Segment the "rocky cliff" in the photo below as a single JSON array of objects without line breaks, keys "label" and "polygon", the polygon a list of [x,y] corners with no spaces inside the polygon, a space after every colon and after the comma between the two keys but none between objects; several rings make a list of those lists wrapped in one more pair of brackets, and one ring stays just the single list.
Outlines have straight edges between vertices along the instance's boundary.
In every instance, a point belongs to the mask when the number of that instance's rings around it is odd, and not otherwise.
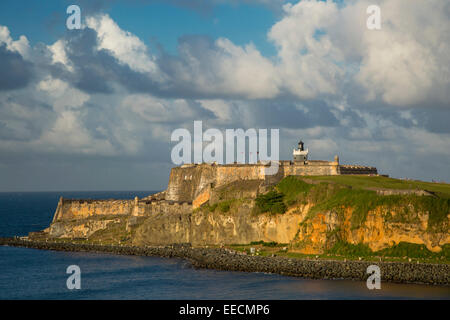
[{"label": "rocky cliff", "polygon": [[[181,205],[163,200],[131,200],[111,202],[94,201],[81,203],[61,200],[51,226],[44,232],[44,236],[56,238],[76,238],[113,243],[129,243],[135,245],[163,245],[175,243],[190,243],[196,246],[238,244],[246,244],[257,241],[274,242],[284,244],[292,251],[308,254],[319,254],[332,251],[344,243],[374,252],[394,247],[401,243],[424,245],[429,252],[439,253],[450,241],[450,194],[448,185],[419,183],[404,185],[398,180],[381,177],[358,176],[346,178],[332,177],[287,177],[273,187],[258,179],[252,179],[203,188],[203,195],[196,208],[187,203]],[[398,192],[377,192],[377,190],[402,190]]]},{"label": "rocky cliff", "polygon": [[255,215],[251,214],[252,204],[241,202],[239,208],[233,207],[229,212],[224,213],[219,210],[211,212],[208,210],[199,210],[189,214],[160,214],[147,219],[138,227],[132,240],[133,244],[140,245],[148,245],[178,243],[189,243],[196,245],[247,244],[254,241],[265,241],[269,242],[274,241],[280,243],[289,243],[294,239],[297,232],[299,223],[302,221],[302,216],[298,214],[288,214],[275,216],[267,214]]}]

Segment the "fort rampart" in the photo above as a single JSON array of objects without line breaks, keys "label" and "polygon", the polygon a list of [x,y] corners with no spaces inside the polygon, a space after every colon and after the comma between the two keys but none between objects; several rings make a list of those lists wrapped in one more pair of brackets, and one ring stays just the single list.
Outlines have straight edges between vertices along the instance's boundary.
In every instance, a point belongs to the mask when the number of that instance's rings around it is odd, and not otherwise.
[{"label": "fort rampart", "polygon": [[140,200],[136,198],[133,200],[101,200],[79,199],[66,199],[60,198],[54,217],[53,222],[64,220],[80,220],[95,216],[148,216],[160,213],[175,213],[180,214],[192,212],[192,202],[181,202],[162,200]]},{"label": "fort rampart", "polygon": [[73,220],[84,219],[94,216],[126,215],[131,216],[149,216],[154,214],[170,212],[177,213],[188,213],[209,200],[212,194],[210,190],[238,181],[261,181],[261,185],[273,185],[285,177],[293,175],[304,176],[351,174],[377,174],[376,168],[360,166],[340,165],[337,157],[334,161],[278,161],[278,172],[274,175],[265,175],[265,171],[270,165],[261,163],[253,164],[229,164],[225,165],[211,164],[193,164],[176,167],[171,170],[167,190],[140,200],[138,198],[127,200],[86,200],[60,199],[55,213],[53,222],[61,220]]},{"label": "fort rampart", "polygon": [[377,174],[377,169],[373,167],[360,166],[340,165],[338,161],[324,161],[315,160],[305,162],[283,161],[278,162],[279,166],[278,171],[275,175],[266,175],[265,171],[269,166],[261,163],[255,164],[230,164],[226,165],[208,164],[204,163],[200,164],[184,165],[180,167],[173,168],[170,175],[168,187],[165,196],[167,200],[176,201],[187,201],[197,203],[196,199],[200,196],[206,201],[208,198],[205,194],[205,190],[225,185],[235,181],[256,180],[260,180],[268,185],[276,183],[285,177],[292,175],[301,176],[339,175],[342,174]]},{"label": "fort rampart", "polygon": [[68,199],[63,199],[61,196],[54,216],[53,222],[60,220],[67,220],[84,219],[92,216],[105,215],[129,215],[132,213],[134,206],[134,200],[118,200],[112,199],[106,200],[76,199],[78,200]]}]

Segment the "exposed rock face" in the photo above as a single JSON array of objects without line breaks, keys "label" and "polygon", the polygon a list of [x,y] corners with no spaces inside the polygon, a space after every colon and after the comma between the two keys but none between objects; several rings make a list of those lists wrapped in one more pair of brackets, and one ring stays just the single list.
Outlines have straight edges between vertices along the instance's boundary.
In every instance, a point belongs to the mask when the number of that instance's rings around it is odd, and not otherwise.
[{"label": "exposed rock face", "polygon": [[293,249],[303,253],[312,254],[322,253],[333,245],[337,238],[352,244],[365,243],[374,251],[389,247],[402,242],[424,244],[430,251],[439,252],[444,244],[450,243],[450,235],[449,231],[450,216],[440,232],[432,231],[428,226],[428,212],[417,212],[414,217],[405,222],[400,222],[395,216],[401,214],[401,207],[396,211],[389,210],[390,218],[386,218],[387,212],[386,208],[378,207],[368,213],[364,222],[356,228],[352,227],[353,208],[347,208],[310,214],[311,204],[304,204],[293,207],[284,214],[273,215],[268,213],[256,215],[252,213],[253,201],[249,200],[238,204],[225,213],[219,211],[195,210],[188,213],[160,212],[148,217],[141,217],[138,223],[135,216],[126,216],[114,218],[69,220],[54,222],[48,230],[50,237],[60,237],[87,238],[117,222],[124,218],[130,220],[123,232],[133,231],[131,240],[134,245],[162,245],[176,243],[190,243],[194,245],[245,244],[254,241],[261,241],[291,244]]},{"label": "exposed rock face", "polygon": [[88,238],[97,231],[106,229],[110,223],[116,223],[120,221],[120,219],[113,219],[97,220],[92,219],[90,220],[82,221],[78,220],[70,221],[62,221],[56,222],[51,224],[47,231],[51,237],[60,238]]},{"label": "exposed rock face", "polygon": [[[401,242],[405,242],[417,244],[424,244],[430,251],[439,252],[444,244],[450,243],[450,235],[449,231],[450,214],[449,214],[441,232],[432,231],[428,227],[428,223],[429,213],[416,212],[414,217],[410,218],[407,222],[399,222],[395,220],[395,216],[401,214],[402,208],[400,208],[396,211],[388,210],[381,206],[368,212],[366,219],[358,228],[352,228],[351,220],[353,212],[353,208],[343,208],[340,214],[335,211],[321,212],[316,214],[311,218],[302,222],[297,238],[293,242],[297,243],[301,252],[306,253],[321,253],[332,244],[335,237],[352,244],[356,244],[360,243],[367,244],[372,251],[377,251],[392,246]],[[386,217],[388,213],[392,216],[389,220]]]},{"label": "exposed rock face", "polygon": [[133,211],[135,202],[132,200],[112,200],[114,199],[106,200],[73,200],[60,198],[54,217],[53,222],[62,220],[85,219],[91,217],[96,217],[110,215],[130,215]]},{"label": "exposed rock face", "polygon": [[[450,243],[450,213],[438,231],[429,227],[429,212],[422,212],[410,207],[408,217],[404,217],[404,208],[378,206],[368,212],[364,218],[354,226],[355,208],[349,207],[334,208],[330,210],[310,211],[315,203],[307,201],[289,208],[287,213],[275,215],[267,213],[257,215],[253,213],[254,199],[261,193],[266,192],[269,185],[289,174],[301,175],[313,172],[328,174],[336,174],[340,169],[338,162],[326,162],[315,161],[307,165],[286,163],[281,166],[277,176],[271,178],[275,181],[268,181],[264,176],[264,165],[229,165],[221,166],[205,164],[179,167],[172,170],[167,190],[143,199],[123,200],[67,200],[61,198],[52,224],[46,231],[50,237],[71,238],[86,238],[99,235],[99,231],[115,228],[119,230],[121,236],[138,245],[153,244],[192,243],[193,245],[242,244],[258,241],[289,243],[293,249],[305,253],[321,253],[332,246],[337,240],[355,244],[364,243],[375,251],[403,242],[423,244],[431,251],[438,252],[444,244]],[[381,194],[417,194],[405,190],[381,190]],[[126,221],[117,228],[117,221]]]},{"label": "exposed rock face", "polygon": [[298,230],[298,226],[302,219],[302,215],[289,213],[282,215],[251,215],[251,207],[247,204],[243,204],[237,212],[226,214],[215,212],[211,212],[197,211],[191,214],[162,214],[146,219],[144,223],[136,230],[136,234],[133,243],[139,245],[150,245],[174,243],[191,243],[195,245],[248,243],[261,240],[269,242],[274,241],[280,243],[289,243],[295,236]]},{"label": "exposed rock face", "polygon": [[211,187],[207,188],[204,188],[207,190],[203,190],[193,201],[193,209],[197,209],[210,200],[211,194]]}]

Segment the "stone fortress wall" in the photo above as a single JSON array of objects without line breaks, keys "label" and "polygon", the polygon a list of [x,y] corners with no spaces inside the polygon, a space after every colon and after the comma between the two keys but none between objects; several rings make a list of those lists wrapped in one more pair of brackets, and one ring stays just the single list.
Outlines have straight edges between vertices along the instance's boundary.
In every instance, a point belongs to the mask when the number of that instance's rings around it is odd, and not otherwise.
[{"label": "stone fortress wall", "polygon": [[201,163],[203,164],[196,164],[184,165],[180,167],[173,168],[170,175],[169,184],[165,195],[165,199],[178,202],[183,201],[194,201],[194,207],[198,206],[200,196],[203,200],[201,203],[205,202],[209,199],[205,194],[210,190],[230,183],[235,181],[256,180],[261,180],[262,184],[269,185],[277,183],[287,176],[309,176],[332,175],[350,174],[373,175],[377,175],[377,169],[373,167],[346,165],[340,165],[337,156],[334,161],[324,161],[316,160],[300,162],[294,161],[278,161],[279,166],[277,174],[273,175],[265,175],[265,170],[269,166],[263,163],[251,164],[232,164],[224,165]]},{"label": "stone fortress wall", "polygon": [[117,200],[113,199],[105,200],[77,199],[64,199],[61,197],[54,215],[53,222],[61,220],[70,220],[85,219],[94,216],[123,215],[129,215],[133,212],[134,206],[133,200]]},{"label": "stone fortress wall", "polygon": [[213,163],[189,164],[176,167],[171,170],[168,186],[165,191],[141,199],[119,200],[106,200],[60,199],[54,217],[53,222],[61,220],[73,220],[84,219],[94,216],[149,216],[160,213],[190,213],[196,208],[209,201],[214,195],[216,188],[238,181],[260,181],[261,190],[265,190],[264,186],[274,185],[287,176],[311,176],[348,174],[377,175],[377,169],[373,167],[346,165],[340,165],[337,155],[333,161],[310,160],[298,161],[278,161],[278,172],[274,175],[265,175],[265,173],[270,164],[259,162],[255,164],[241,164],[237,163],[221,165]]},{"label": "stone fortress wall", "polygon": [[102,216],[110,218],[112,216],[150,216],[159,213],[175,213],[182,214],[192,212],[192,202],[180,202],[167,200],[163,199],[159,200],[149,199],[138,199],[137,197],[133,200],[101,200],[79,199],[65,199],[61,197],[60,199],[52,222],[64,220],[79,220],[86,219],[93,216],[100,217]]}]

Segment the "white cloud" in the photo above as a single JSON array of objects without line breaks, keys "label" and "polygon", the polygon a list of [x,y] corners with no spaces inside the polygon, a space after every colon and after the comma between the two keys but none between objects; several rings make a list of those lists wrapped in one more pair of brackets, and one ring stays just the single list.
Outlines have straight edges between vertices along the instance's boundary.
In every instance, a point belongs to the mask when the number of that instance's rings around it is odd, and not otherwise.
[{"label": "white cloud", "polygon": [[82,111],[67,110],[60,113],[52,128],[44,133],[34,144],[34,145],[52,152],[57,152],[69,154],[82,154],[105,155],[112,155],[116,154],[116,151],[108,140],[98,139],[93,138],[81,121],[81,115]]},{"label": "white cloud", "polygon": [[369,91],[367,97],[370,101],[379,95],[387,104],[404,106],[422,103],[429,101],[450,104],[450,96],[449,92],[450,80],[450,24],[449,16],[450,12],[450,5],[449,1],[433,0],[429,1],[411,0],[398,0],[394,1],[381,1],[380,5],[382,14],[382,29],[378,31],[365,30],[362,40],[363,46],[359,52],[362,58],[360,70],[355,79]]},{"label": "white cloud", "polygon": [[7,27],[3,26],[0,25],[0,44],[5,43],[8,50],[13,51],[20,53],[22,57],[26,59],[30,58],[30,48],[28,40],[25,36],[21,35],[18,40],[15,41],[11,38],[9,29]]},{"label": "white cloud", "polygon": [[[370,102],[380,99],[385,103],[396,106],[424,105],[424,103],[445,105],[450,103],[450,45],[450,24],[448,18],[450,3],[443,1],[400,0],[396,1],[372,0],[353,1],[341,6],[331,1],[306,0],[293,4],[288,3],[283,6],[284,14],[268,33],[268,40],[274,43],[278,51],[273,60],[264,57],[252,43],[240,47],[228,39],[220,38],[209,45],[189,38],[180,44],[178,60],[172,60],[170,69],[157,63],[167,63],[151,55],[143,41],[129,32],[122,29],[107,14],[87,17],[87,25],[98,33],[98,50],[106,49],[121,63],[129,66],[135,71],[147,74],[152,79],[158,79],[161,91],[172,90],[179,95],[188,94],[221,98],[267,99],[280,97],[286,93],[294,95],[301,99],[312,99],[330,97],[340,98],[351,95]],[[366,29],[367,5],[376,3],[381,7],[382,19],[382,29],[377,32]],[[60,62],[72,70],[72,66],[65,53],[63,39],[49,46],[54,64]],[[8,29],[4,28],[0,30],[0,37],[13,46]],[[16,41],[15,47],[24,48],[25,39]]]},{"label": "white cloud", "polygon": [[[13,41],[7,27],[0,27],[0,43],[5,43],[8,49],[24,56],[35,56],[29,64],[35,63],[32,84],[20,89],[0,92],[0,153],[4,155],[19,151],[27,157],[31,154],[47,154],[103,156],[164,162],[164,155],[170,155],[170,133],[173,127],[192,127],[193,120],[203,120],[208,127],[246,128],[276,125],[281,127],[281,147],[285,157],[290,158],[292,149],[299,137],[307,143],[314,159],[330,159],[338,153],[343,162],[376,165],[382,173],[390,172],[430,179],[441,171],[448,180],[447,165],[450,155],[450,136],[445,133],[432,133],[426,130],[434,123],[409,106],[425,107],[434,101],[449,106],[450,27],[448,19],[450,5],[443,1],[398,0],[394,1],[350,1],[341,7],[330,1],[304,1],[284,7],[284,14],[268,33],[268,39],[276,45],[278,51],[275,57],[267,58],[251,43],[240,46],[225,38],[201,41],[194,37],[181,41],[177,57],[153,57],[142,40],[121,28],[107,15],[87,18],[88,26],[98,31],[98,50],[107,50],[121,65],[127,65],[146,79],[165,79],[164,83],[154,84],[150,93],[142,93],[143,86],[136,89],[141,94],[129,93],[117,80],[115,68],[99,71],[99,78],[112,83],[113,93],[88,93],[76,88],[78,61],[89,61],[94,69],[96,60],[86,54],[85,59],[71,61],[66,53],[67,40],[61,39],[48,46],[51,55],[43,57],[29,45],[26,36]],[[367,15],[365,9],[369,3],[379,3],[382,11],[382,31],[369,31],[365,26]],[[384,108],[369,110],[351,103],[355,95],[370,102],[380,100]],[[288,118],[291,114],[297,117],[305,116],[311,123],[299,121],[309,129],[284,129],[283,125],[295,127],[297,119]],[[49,56],[54,64],[60,63],[73,72],[56,75],[60,68],[46,69]],[[325,104],[339,122],[321,121],[327,115]],[[431,156],[435,170],[421,171]],[[399,110],[387,110],[390,106],[406,106]],[[316,105],[324,109],[323,114],[316,113]],[[172,98],[157,96],[155,92],[161,92]],[[277,112],[286,114],[271,114],[271,105]],[[334,127],[319,126],[320,122]]]},{"label": "white cloud", "polygon": [[47,93],[52,106],[56,112],[64,111],[69,108],[73,108],[76,109],[82,106],[89,100],[90,96],[75,88],[71,87],[68,83],[63,81],[59,79],[55,79],[51,77],[47,77],[47,78],[39,82],[36,87],[39,90]]},{"label": "white cloud", "polygon": [[125,96],[122,102],[122,107],[138,115],[143,120],[150,122],[172,122],[175,118],[179,121],[188,118],[192,118],[194,114],[188,102],[183,99],[175,99],[173,100],[157,98],[149,95],[137,94]]},{"label": "white cloud", "polygon": [[[402,106],[421,104],[430,101],[450,105],[450,68],[450,21],[448,17],[450,13],[450,2],[444,1],[398,0],[394,1],[380,0],[371,0],[353,1],[340,8],[331,1],[308,0],[284,6],[285,16],[271,28],[268,37],[277,45],[280,62],[278,69],[281,75],[282,83],[293,93],[302,98],[313,98],[322,93],[346,95],[339,86],[340,82],[354,81],[366,90],[364,97],[369,102],[380,97],[387,104]],[[366,8],[372,4],[377,4],[381,7],[382,29],[375,31],[366,29]]]},{"label": "white cloud", "polygon": [[224,100],[212,99],[214,100],[201,100],[199,101],[204,108],[213,112],[218,119],[223,122],[229,121],[232,120],[232,107],[233,107],[228,101]]},{"label": "white cloud", "polygon": [[207,95],[226,96],[236,96],[250,99],[271,98],[279,94],[278,80],[273,63],[262,55],[251,43],[241,47],[236,45],[226,38],[220,38],[212,43],[203,38],[195,38],[183,39],[179,47],[179,59],[172,61],[173,66],[172,73],[167,75],[177,84],[191,91]]},{"label": "white cloud", "polygon": [[157,67],[149,53],[147,47],[138,37],[127,31],[122,30],[108,15],[104,14],[105,15],[90,16],[85,19],[88,27],[95,30],[98,35],[98,49],[105,49],[110,51],[114,57],[118,59],[122,63],[127,65],[132,69],[139,72],[156,72]]},{"label": "white cloud", "polygon": [[52,54],[52,62],[53,64],[60,63],[64,65],[69,71],[73,71],[73,67],[71,63],[68,59],[65,49],[66,43],[65,41],[60,39],[56,41],[53,45],[47,47],[50,51]]},{"label": "white cloud", "polygon": [[263,57],[257,49],[251,44],[247,45],[243,48],[235,45],[229,40],[224,38],[220,38],[216,42],[217,47],[220,51],[217,60],[217,70],[219,85],[218,89],[233,94],[244,95],[251,99],[258,98],[268,98],[276,96],[279,92],[278,85],[278,81],[273,64],[268,59]]},{"label": "white cloud", "polygon": [[325,30],[336,23],[338,9],[335,3],[329,2],[303,1],[295,5],[289,4],[284,5],[284,17],[272,27],[268,35],[269,39],[277,46],[279,61],[278,70],[284,86],[290,91],[301,98],[313,98],[320,94],[332,94],[337,93],[337,83],[343,72],[336,62],[341,58],[339,47],[334,46],[328,34],[317,33],[321,30]]}]

